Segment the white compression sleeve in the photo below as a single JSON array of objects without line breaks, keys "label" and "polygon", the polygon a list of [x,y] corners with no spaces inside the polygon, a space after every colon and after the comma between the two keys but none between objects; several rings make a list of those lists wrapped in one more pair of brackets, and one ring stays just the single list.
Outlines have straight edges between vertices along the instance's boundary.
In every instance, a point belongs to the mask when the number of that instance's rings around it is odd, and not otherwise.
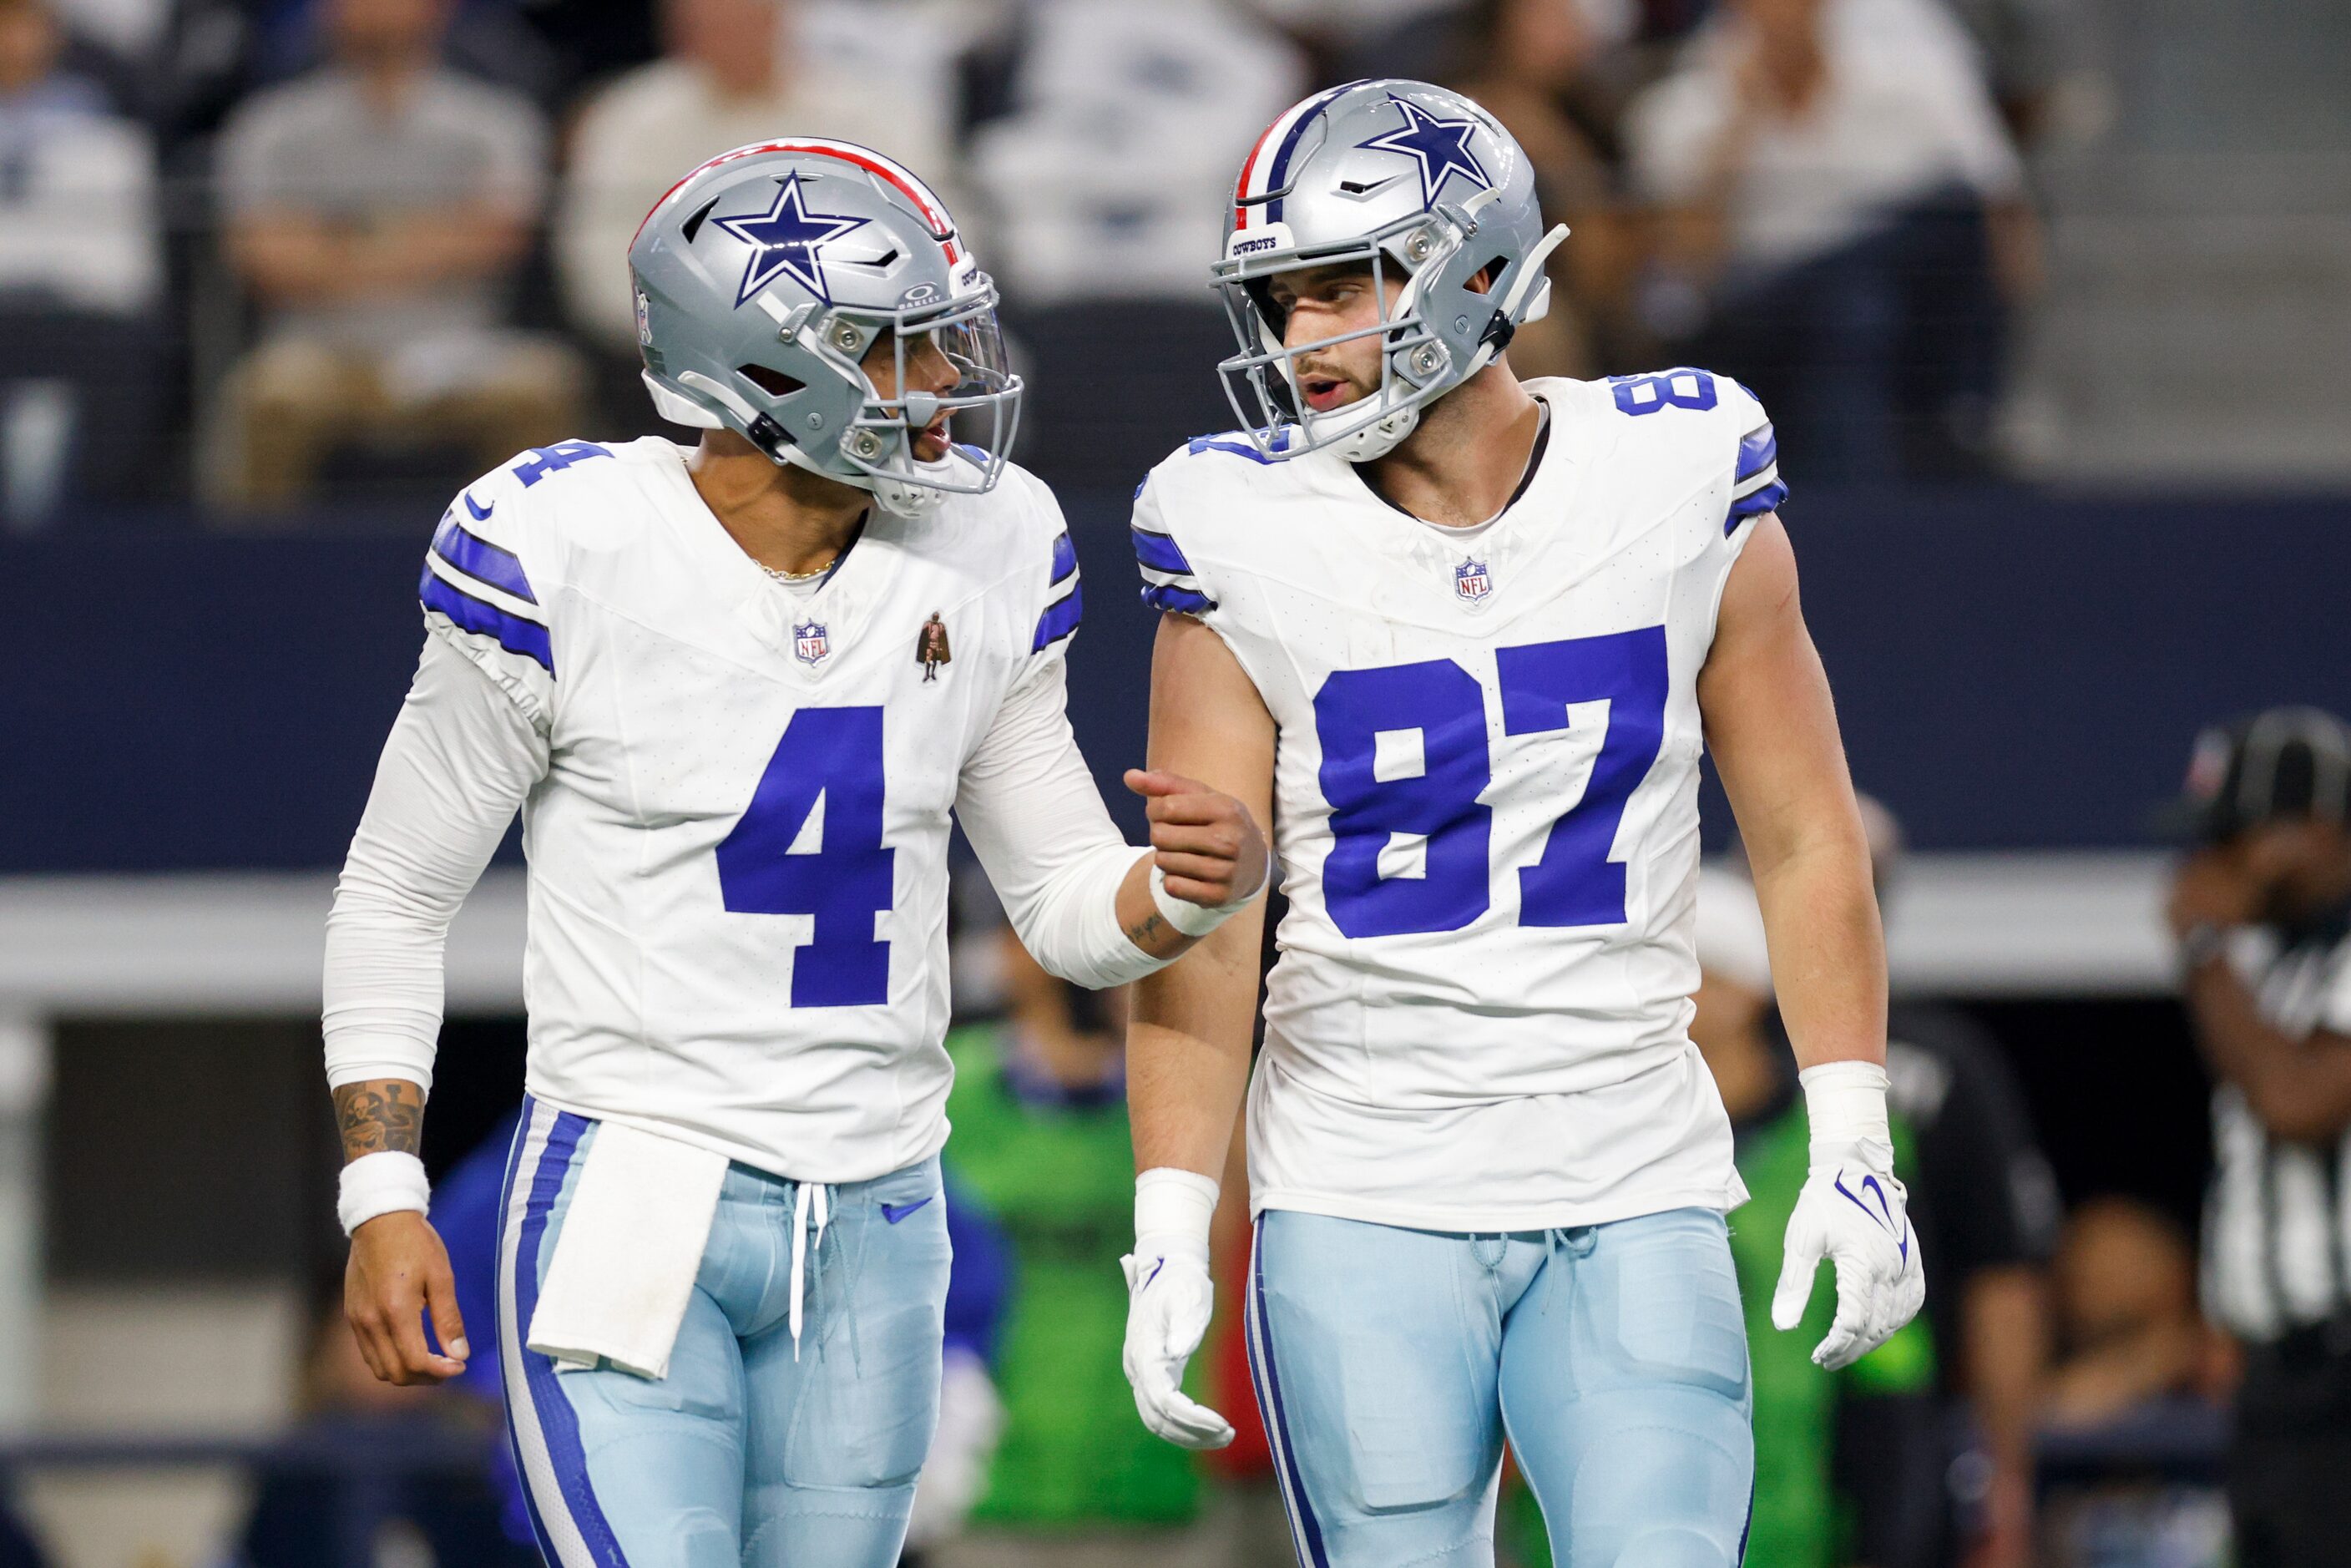
[{"label": "white compression sleeve", "polygon": [[1167,963],[1144,952],[1122,931],[1115,910],[1119,887],[1144,850],[1121,839],[1075,742],[1066,716],[1066,673],[1058,650],[1039,655],[1008,695],[987,734],[963,768],[956,812],[1022,943],[1044,968],[1079,986],[1102,989],[1139,979]]},{"label": "white compression sleeve", "polygon": [[437,636],[427,636],[415,677],[384,747],[369,800],[347,857],[329,920],[323,984],[325,1052],[329,1086],[382,1077],[408,1078],[429,1091],[443,1009],[443,947],[449,924],[487,863],[525,796],[548,768],[548,742],[518,707],[480,668]]}]

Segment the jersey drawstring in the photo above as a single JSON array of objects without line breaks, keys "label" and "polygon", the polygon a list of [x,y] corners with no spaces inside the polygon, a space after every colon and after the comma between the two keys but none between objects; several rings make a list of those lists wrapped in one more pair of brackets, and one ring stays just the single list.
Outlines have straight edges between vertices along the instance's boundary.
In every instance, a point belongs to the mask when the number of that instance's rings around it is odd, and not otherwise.
[{"label": "jersey drawstring", "polygon": [[[796,1363],[799,1357],[805,1297],[819,1282],[822,1239],[830,1218],[831,1190],[822,1183],[799,1182],[792,1227],[789,1319]],[[811,1220],[814,1228],[813,1242],[809,1235]]]},{"label": "jersey drawstring", "polygon": [[1548,1316],[1561,1275],[1567,1271],[1566,1261],[1588,1257],[1597,1246],[1596,1228],[1587,1227],[1551,1228],[1544,1232],[1546,1252],[1542,1314]]}]

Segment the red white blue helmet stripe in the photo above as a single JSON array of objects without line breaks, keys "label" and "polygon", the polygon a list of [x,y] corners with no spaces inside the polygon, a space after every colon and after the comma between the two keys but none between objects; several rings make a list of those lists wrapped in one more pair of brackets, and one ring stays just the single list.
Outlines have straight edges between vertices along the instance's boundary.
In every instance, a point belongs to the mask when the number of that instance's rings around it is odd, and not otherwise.
[{"label": "red white blue helmet stripe", "polygon": [[646,222],[685,186],[711,170],[747,157],[776,152],[798,153],[827,157],[849,163],[876,177],[906,197],[924,219],[942,246],[950,266],[960,260],[955,225],[943,201],[925,184],[903,165],[875,151],[852,142],[820,138],[792,138],[743,145],[722,153],[692,170],[667,190],[647,213]]},{"label": "red white blue helmet stripe", "polygon": [[1233,228],[1237,231],[1270,225],[1282,221],[1282,197],[1270,193],[1283,191],[1290,161],[1304,134],[1322,109],[1363,82],[1357,81],[1332,88],[1300,101],[1277,119],[1259,138],[1244,162],[1236,187]]}]

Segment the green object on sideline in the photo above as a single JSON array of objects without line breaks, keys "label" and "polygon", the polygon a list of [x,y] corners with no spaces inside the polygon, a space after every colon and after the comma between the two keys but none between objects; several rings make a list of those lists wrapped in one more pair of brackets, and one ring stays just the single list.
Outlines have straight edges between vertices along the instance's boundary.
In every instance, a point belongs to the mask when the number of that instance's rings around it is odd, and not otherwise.
[{"label": "green object on sideline", "polygon": [[953,1131],[943,1158],[958,1193],[985,1206],[1006,1236],[1013,1264],[1008,1301],[993,1372],[1008,1418],[985,1492],[972,1517],[975,1524],[1029,1529],[1172,1525],[1190,1521],[1197,1512],[1201,1487],[1190,1455],[1152,1436],[1141,1424],[1121,1366],[1128,1294],[1119,1260],[1132,1244],[1134,1175],[1129,1125],[1123,1095],[1098,1103],[1060,1104],[1025,1100],[1005,1071],[1008,1030],[976,1025],[951,1033],[946,1042],[957,1076],[947,1107]]}]

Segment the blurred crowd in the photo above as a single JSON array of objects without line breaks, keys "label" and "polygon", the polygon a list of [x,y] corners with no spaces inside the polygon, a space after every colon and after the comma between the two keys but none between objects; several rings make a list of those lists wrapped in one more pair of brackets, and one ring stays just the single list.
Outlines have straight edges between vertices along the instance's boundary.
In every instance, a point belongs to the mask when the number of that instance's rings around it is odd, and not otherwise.
[{"label": "blurred crowd", "polygon": [[1525,372],[1593,375],[1697,361],[1747,382],[1774,412],[1791,465],[1811,480],[1976,476],[1997,465],[1993,423],[2011,326],[2037,287],[2039,245],[2022,153],[2082,117],[2065,110],[2090,68],[2067,0],[0,0],[0,512],[18,529],[58,522],[80,502],[203,502],[227,524],[324,511],[324,503],[434,494],[529,444],[656,429],[639,388],[623,253],[643,211],[687,167],[726,148],[786,131],[864,141],[913,166],[946,193],[1007,292],[1008,326],[1033,388],[1025,458],[1058,480],[1123,486],[1177,438],[1229,423],[1211,366],[1229,349],[1203,283],[1235,169],[1258,130],[1318,84],[1390,74],[1443,79],[1486,102],[1528,149],[1550,211],[1576,230],[1555,261],[1567,306],[1512,351]]}]

